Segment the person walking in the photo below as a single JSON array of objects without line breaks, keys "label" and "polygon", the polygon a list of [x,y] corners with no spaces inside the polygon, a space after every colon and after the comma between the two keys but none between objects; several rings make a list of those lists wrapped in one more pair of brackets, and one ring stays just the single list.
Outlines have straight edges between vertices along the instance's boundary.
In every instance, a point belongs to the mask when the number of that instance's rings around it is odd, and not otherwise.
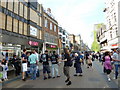
[{"label": "person walking", "polygon": [[7,60],[3,59],[2,60],[2,61],[0,65],[1,67],[2,65],[3,71],[2,69],[3,76],[3,80],[6,80],[4,81],[8,80],[7,75],[8,68],[8,64]]},{"label": "person walking", "polygon": [[47,78],[46,73],[47,71],[48,77],[49,80],[51,78],[50,73],[51,73],[50,70],[49,62],[50,60],[50,56],[48,55],[48,51],[46,50],[44,54],[41,55],[41,61],[43,65],[43,70],[44,80],[48,79]]},{"label": "person walking", "polygon": [[118,77],[120,65],[120,58],[119,53],[120,55],[120,50],[117,51],[115,48],[113,55],[113,58],[115,70],[115,78],[113,79],[117,79]]},{"label": "person walking", "polygon": [[64,63],[64,65],[63,69],[64,75],[68,78],[64,81],[68,84],[65,85],[71,85],[72,83],[70,79],[70,73],[71,59],[69,50],[65,48],[64,51],[65,52],[64,56],[64,60],[62,60]]},{"label": "person walking", "polygon": [[12,63],[14,66],[15,70],[15,74],[16,76],[20,75],[21,67],[20,66],[20,62],[18,58],[17,59],[17,55],[13,55]]},{"label": "person walking", "polygon": [[58,67],[58,62],[59,64],[58,60],[58,56],[54,50],[53,53],[51,56],[52,69],[52,78],[55,78],[55,71],[56,73],[56,77],[60,77]]},{"label": "person walking", "polygon": [[107,75],[108,79],[108,81],[111,81],[110,76],[110,75],[112,68],[112,64],[111,63],[112,59],[109,52],[107,52],[109,51],[105,52],[105,56],[103,57],[104,65]]},{"label": "person walking", "polygon": [[22,57],[21,55],[22,59],[22,80],[25,81],[26,81],[25,75],[27,70],[27,60],[26,49],[24,49],[23,52]]},{"label": "person walking", "polygon": [[75,59],[74,57],[75,61],[74,66],[76,70],[76,74],[73,75],[75,76],[79,76],[77,75],[82,76],[83,76],[82,73],[81,63],[83,63],[79,60],[82,59],[77,55],[79,54],[75,53]]},{"label": "person walking", "polygon": [[92,69],[93,71],[92,64],[92,54],[90,54],[88,58],[88,62],[86,63],[88,63],[88,67]]},{"label": "person walking", "polygon": [[28,60],[30,63],[30,70],[31,76],[31,80],[36,80],[36,68],[38,63],[38,59],[36,55],[34,50],[33,50],[31,55],[29,56]]}]

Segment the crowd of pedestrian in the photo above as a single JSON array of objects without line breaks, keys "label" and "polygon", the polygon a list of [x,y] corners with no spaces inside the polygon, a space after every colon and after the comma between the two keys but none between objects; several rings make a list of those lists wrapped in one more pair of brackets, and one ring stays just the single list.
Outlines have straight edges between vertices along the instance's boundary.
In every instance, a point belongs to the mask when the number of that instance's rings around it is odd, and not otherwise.
[{"label": "crowd of pedestrian", "polygon": [[[17,55],[13,55],[12,62],[13,65],[15,69],[15,75],[18,76],[21,74],[21,70],[22,72],[22,80],[25,81],[26,81],[27,77],[30,76],[30,80],[36,80],[36,78],[40,76],[39,67],[39,63],[41,63],[43,67],[43,80],[49,79],[52,78],[58,78],[60,77],[60,73],[61,71],[59,70],[60,64],[61,63],[63,62],[64,63],[63,68],[63,72],[66,77],[65,83],[67,84],[65,85],[71,85],[72,83],[71,79],[71,75],[70,71],[72,66],[73,66],[75,70],[75,74],[72,75],[77,76],[83,76],[83,71],[82,66],[84,65],[88,65],[85,67],[94,71],[93,66],[93,61],[97,61],[102,62],[103,66],[103,72],[107,74],[108,81],[111,81],[111,79],[110,75],[113,70],[114,74],[115,72],[114,79],[117,79],[118,77],[120,65],[120,50],[115,50],[112,52],[106,51],[105,53],[97,52],[99,53],[91,52],[72,52],[69,50],[65,48],[63,53],[60,54],[60,55],[56,53],[56,51],[51,52],[49,53],[46,49],[44,53],[40,54],[38,54],[37,50],[32,50],[31,52],[27,52],[26,48],[25,50],[24,48],[23,52],[21,56],[21,59],[17,58]],[[0,62],[0,66],[4,67],[3,68],[3,80],[8,80],[7,76],[8,66],[8,61],[5,59],[4,59]],[[50,68],[50,64],[51,62],[51,66]]]}]

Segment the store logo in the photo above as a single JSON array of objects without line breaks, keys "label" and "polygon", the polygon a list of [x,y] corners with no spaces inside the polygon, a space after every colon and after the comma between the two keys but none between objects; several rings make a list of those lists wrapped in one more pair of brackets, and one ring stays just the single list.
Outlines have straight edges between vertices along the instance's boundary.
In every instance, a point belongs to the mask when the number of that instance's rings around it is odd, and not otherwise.
[{"label": "store logo", "polygon": [[38,42],[30,41],[27,43],[32,46],[38,46]]},{"label": "store logo", "polygon": [[56,46],[54,45],[49,46],[52,48],[56,48]]}]

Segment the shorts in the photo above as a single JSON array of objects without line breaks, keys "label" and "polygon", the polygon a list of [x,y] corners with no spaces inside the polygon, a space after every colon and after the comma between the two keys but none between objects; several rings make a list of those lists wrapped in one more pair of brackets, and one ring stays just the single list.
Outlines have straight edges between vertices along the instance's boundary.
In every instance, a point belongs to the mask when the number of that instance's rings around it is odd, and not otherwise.
[{"label": "shorts", "polygon": [[109,74],[111,73],[111,70],[110,69],[106,69],[106,73]]},{"label": "shorts", "polygon": [[49,73],[50,73],[50,66],[48,65],[43,65],[43,71],[44,75],[46,72]]},{"label": "shorts", "polygon": [[22,72],[26,72],[27,70],[27,63],[22,63]]},{"label": "shorts", "polygon": [[69,66],[65,66],[63,69],[64,75],[68,78],[70,78],[70,74],[69,73],[70,67]]}]

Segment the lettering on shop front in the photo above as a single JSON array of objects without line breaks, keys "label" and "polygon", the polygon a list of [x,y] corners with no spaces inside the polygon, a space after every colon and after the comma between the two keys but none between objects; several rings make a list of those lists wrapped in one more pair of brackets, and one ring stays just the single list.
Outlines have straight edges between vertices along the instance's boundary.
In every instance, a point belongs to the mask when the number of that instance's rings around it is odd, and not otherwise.
[{"label": "lettering on shop front", "polygon": [[38,46],[38,42],[31,41],[27,42],[30,44],[28,45],[34,46]]}]

